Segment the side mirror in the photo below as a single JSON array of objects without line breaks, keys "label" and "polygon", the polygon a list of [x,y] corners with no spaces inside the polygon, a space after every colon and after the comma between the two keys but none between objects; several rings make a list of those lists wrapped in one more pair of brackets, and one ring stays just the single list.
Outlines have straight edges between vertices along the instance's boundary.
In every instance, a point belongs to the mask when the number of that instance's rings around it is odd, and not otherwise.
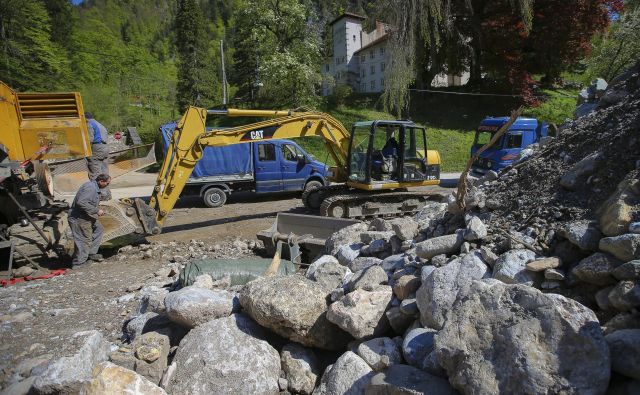
[{"label": "side mirror", "polygon": [[307,162],[306,161],[306,159],[304,155],[302,154],[298,154],[297,157],[297,161],[303,163]]}]

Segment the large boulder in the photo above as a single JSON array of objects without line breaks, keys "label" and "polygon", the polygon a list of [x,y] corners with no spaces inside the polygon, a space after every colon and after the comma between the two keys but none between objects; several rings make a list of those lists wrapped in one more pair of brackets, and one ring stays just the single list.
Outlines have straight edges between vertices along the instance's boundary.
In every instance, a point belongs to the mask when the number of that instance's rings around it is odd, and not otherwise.
[{"label": "large boulder", "polygon": [[370,289],[378,285],[386,283],[388,280],[387,272],[378,265],[374,265],[357,272],[353,274],[346,286],[347,290],[351,291],[362,288],[363,289]]},{"label": "large boulder", "polygon": [[389,337],[382,337],[373,339],[363,342],[357,347],[356,352],[373,370],[380,371],[392,365],[402,363],[402,356],[397,342]]},{"label": "large boulder", "polygon": [[408,365],[393,365],[383,371],[373,376],[364,393],[367,395],[416,395],[420,394],[439,395],[455,395],[456,392],[446,379],[432,375]]},{"label": "large boulder", "polygon": [[465,292],[468,287],[474,279],[481,279],[491,275],[490,269],[483,261],[480,252],[475,251],[455,260],[442,267],[434,269],[425,278],[416,294],[417,305],[420,312],[420,319],[423,325],[432,328],[439,329],[443,326],[449,312],[459,292]]},{"label": "large boulder", "polygon": [[599,223],[604,235],[609,236],[618,236],[627,232],[633,220],[634,211],[634,207],[640,204],[640,180],[633,178],[625,178],[618,186],[616,191],[602,205],[599,210]]},{"label": "large boulder", "polygon": [[351,338],[338,327],[327,320],[326,314],[327,310],[326,291],[321,285],[298,275],[291,276],[260,278],[247,283],[240,293],[240,302],[245,311],[259,324],[290,340],[306,346],[332,350],[342,350]]},{"label": "large boulder", "polygon": [[606,340],[609,346],[611,353],[612,370],[625,376],[640,380],[640,329],[627,329],[620,330],[606,336]]},{"label": "large boulder", "polygon": [[360,222],[341,229],[330,236],[325,242],[325,250],[328,255],[336,255],[340,247],[344,245],[352,245],[360,242],[361,238],[361,233],[368,231],[368,226],[366,223]]},{"label": "large boulder", "polygon": [[361,358],[351,351],[347,351],[338,358],[334,364],[327,367],[322,377],[319,387],[314,391],[313,395],[361,395],[374,374],[370,366]]},{"label": "large boulder", "polygon": [[434,350],[434,338],[438,331],[430,328],[414,328],[405,335],[402,345],[402,351],[405,360],[408,364],[421,369],[424,367],[425,358]]},{"label": "large boulder", "polygon": [[597,152],[584,158],[577,163],[566,173],[562,177],[560,181],[560,185],[569,190],[574,191],[578,189],[582,185],[584,185],[588,177],[596,171],[603,158],[602,154]]},{"label": "large boulder", "polygon": [[304,276],[312,280],[314,279],[314,274],[317,269],[318,268],[328,263],[340,263],[334,256],[330,255],[322,255],[313,261],[309,266]]},{"label": "large boulder", "polygon": [[233,312],[238,310],[238,301],[235,295],[225,290],[213,290],[189,286],[178,291],[169,293],[164,299],[166,313],[170,320],[186,327],[193,328],[212,319],[229,316]]},{"label": "large boulder", "polygon": [[321,372],[317,359],[312,350],[303,347],[296,343],[288,343],[282,348],[281,357],[281,363],[283,372],[288,383],[288,387],[290,391],[304,395],[311,395],[315,387]]},{"label": "large boulder", "polygon": [[624,262],[626,262],[640,258],[640,234],[633,234],[629,233],[614,237],[608,237],[600,239],[599,247],[601,251],[608,252]]},{"label": "large boulder", "polygon": [[214,319],[191,330],[182,341],[174,358],[177,367],[167,387],[167,393],[181,394],[273,394],[278,392],[278,380],[280,372],[280,355],[264,338],[264,331],[248,317],[241,314],[235,314],[224,318]]},{"label": "large boulder", "polygon": [[567,224],[559,230],[559,234],[583,251],[598,251],[598,244],[603,235],[601,233],[597,228],[595,223],[587,221],[575,221]]},{"label": "large boulder", "polygon": [[452,385],[465,394],[522,393],[573,393],[600,394],[605,392],[609,383],[611,366],[608,348],[596,316],[592,311],[575,301],[556,294],[544,294],[531,287],[520,285],[510,285],[494,282],[490,284],[478,281],[473,283],[465,297],[458,300],[442,330],[435,336],[435,344],[438,360],[446,370]]},{"label": "large boulder", "polygon": [[432,238],[416,244],[416,254],[421,258],[426,259],[430,259],[435,256],[442,254],[450,254],[459,251],[464,241],[464,230],[458,230],[454,234],[437,237]]},{"label": "large boulder", "polygon": [[640,260],[634,260],[623,264],[614,269],[611,274],[618,280],[633,280],[640,279]]},{"label": "large boulder", "polygon": [[323,265],[319,265],[315,270],[312,275],[306,277],[317,282],[321,285],[328,291],[330,291],[342,285],[345,277],[352,274],[350,270],[337,262],[327,261]]},{"label": "large boulder", "polygon": [[408,217],[398,218],[390,221],[392,229],[395,233],[398,238],[403,241],[408,240],[412,240],[418,233],[419,225],[417,221],[412,218]]},{"label": "large boulder", "polygon": [[91,380],[93,368],[98,364],[107,360],[110,349],[109,343],[105,340],[100,332],[96,330],[91,330],[76,333],[68,341],[67,349],[72,350],[69,354],[61,357],[49,364],[45,370],[35,381],[33,387],[34,392],[38,394],[77,394],[83,385]]},{"label": "large boulder", "polygon": [[499,256],[494,265],[493,278],[509,284],[520,284],[532,285],[539,280],[540,274],[526,270],[527,264],[535,259],[535,253],[529,250],[522,249],[508,251]]},{"label": "large boulder", "polygon": [[358,289],[344,296],[344,297],[330,305],[327,314],[327,319],[351,334],[354,338],[359,339],[375,336],[385,333],[389,328],[389,323],[384,313],[390,305],[393,296],[391,287],[386,285],[379,285],[368,290]]},{"label": "large boulder", "polygon": [[135,372],[109,362],[103,362],[93,369],[91,380],[83,385],[80,391],[80,395],[128,394],[131,395],[166,395],[166,392],[155,384]]},{"label": "large boulder", "polygon": [[618,283],[609,294],[609,301],[615,308],[621,311],[628,311],[640,307],[640,281],[633,281],[625,280]]},{"label": "large boulder", "polygon": [[599,253],[595,253],[581,261],[572,271],[577,278],[584,282],[597,285],[604,286],[616,283],[616,279],[612,276],[612,271],[623,263],[618,260],[609,254]]}]

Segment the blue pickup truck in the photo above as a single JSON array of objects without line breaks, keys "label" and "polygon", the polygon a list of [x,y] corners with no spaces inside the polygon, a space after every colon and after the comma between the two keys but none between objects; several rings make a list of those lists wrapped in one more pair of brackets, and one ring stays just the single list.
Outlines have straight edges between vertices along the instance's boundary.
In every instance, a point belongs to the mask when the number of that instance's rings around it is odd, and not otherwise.
[{"label": "blue pickup truck", "polygon": [[[542,122],[536,119],[519,117],[510,128],[493,146],[481,153],[472,165],[472,173],[478,175],[482,175],[491,170],[498,172],[511,164],[526,147],[534,143],[538,143],[544,138],[549,136],[549,127],[546,122]],[[471,148],[471,157],[483,146],[489,142],[494,135],[509,119],[508,117],[486,117],[480,124],[476,131],[474,142]]]},{"label": "blue pickup truck", "polygon": [[[221,207],[226,201],[228,195],[235,191],[252,191],[258,193],[266,193],[300,191],[325,185],[329,182],[326,179],[327,165],[316,160],[293,141],[281,139],[270,140],[217,147],[205,147],[202,159],[197,163],[185,188],[183,194],[200,195],[207,207]],[[165,153],[176,125],[173,121],[161,126],[160,130],[163,140]]]}]

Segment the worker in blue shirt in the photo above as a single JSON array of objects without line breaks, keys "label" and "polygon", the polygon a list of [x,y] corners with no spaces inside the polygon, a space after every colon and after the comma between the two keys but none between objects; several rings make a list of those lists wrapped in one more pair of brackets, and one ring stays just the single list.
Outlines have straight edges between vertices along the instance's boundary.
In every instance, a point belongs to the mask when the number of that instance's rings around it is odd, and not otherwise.
[{"label": "worker in blue shirt", "polygon": [[[87,158],[87,165],[90,180],[95,180],[99,174],[109,175],[108,163],[109,149],[107,144],[108,142],[108,133],[106,128],[94,118],[90,112],[85,112],[85,117],[87,121],[88,129],[91,140],[92,156]],[[111,193],[108,188],[100,192],[101,200],[109,200],[111,197]]]}]

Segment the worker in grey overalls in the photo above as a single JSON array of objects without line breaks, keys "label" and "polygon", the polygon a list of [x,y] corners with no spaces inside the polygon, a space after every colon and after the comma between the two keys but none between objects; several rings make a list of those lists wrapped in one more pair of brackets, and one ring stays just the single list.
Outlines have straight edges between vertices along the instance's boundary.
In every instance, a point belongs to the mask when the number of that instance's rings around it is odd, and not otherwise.
[{"label": "worker in grey overalls", "polygon": [[[100,174],[109,175],[108,162],[109,151],[108,144],[108,133],[106,127],[93,118],[93,115],[89,112],[85,112],[89,133],[91,139],[92,155],[91,157],[87,157],[87,165],[90,180],[94,180]],[[107,188],[101,191],[101,200],[107,200],[111,199],[111,191]]]},{"label": "worker in grey overalls", "polygon": [[99,208],[100,196],[100,191],[106,188],[110,182],[110,177],[105,174],[99,174],[96,178],[83,184],[78,191],[74,199],[69,216],[69,224],[73,233],[74,243],[74,251],[72,263],[74,267],[86,263],[88,260],[99,261],[103,259],[102,255],[98,254],[98,250],[101,243],[104,230],[98,219],[104,212]]}]

